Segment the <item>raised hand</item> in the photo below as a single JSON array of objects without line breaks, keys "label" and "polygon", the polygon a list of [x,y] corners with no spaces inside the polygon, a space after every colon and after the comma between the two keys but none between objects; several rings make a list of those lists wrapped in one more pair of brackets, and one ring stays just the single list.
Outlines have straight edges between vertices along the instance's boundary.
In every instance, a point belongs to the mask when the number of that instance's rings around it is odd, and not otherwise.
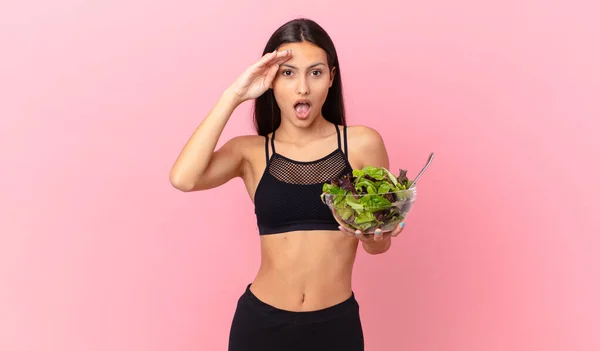
[{"label": "raised hand", "polygon": [[292,57],[291,50],[287,50],[279,52],[277,50],[266,54],[259,60],[247,68],[232,84],[229,89],[233,92],[240,98],[242,102],[247,100],[254,99],[262,95],[269,88],[277,73],[280,65]]}]

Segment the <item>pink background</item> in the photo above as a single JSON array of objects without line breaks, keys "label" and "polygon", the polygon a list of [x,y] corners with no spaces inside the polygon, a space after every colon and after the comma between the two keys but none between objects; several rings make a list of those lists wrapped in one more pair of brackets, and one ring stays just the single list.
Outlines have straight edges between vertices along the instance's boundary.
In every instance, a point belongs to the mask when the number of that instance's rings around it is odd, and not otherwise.
[{"label": "pink background", "polygon": [[[600,350],[600,284],[598,183],[600,146],[596,136],[600,114],[600,59],[598,7],[591,1],[382,1],[365,8],[365,2],[273,2],[114,1],[8,1],[0,3],[0,192],[0,351],[225,350],[231,317],[238,298],[259,267],[259,246],[252,206],[239,179],[205,193],[184,194],[173,189],[168,182],[168,172],[183,144],[225,88],[248,65],[258,58],[269,35],[283,22],[300,15],[315,19],[329,31],[340,53],[350,124],[366,124],[379,130],[387,142],[392,169],[407,168],[413,177],[432,150],[437,157],[420,183],[419,199],[402,236],[395,239],[392,251],[380,256],[358,255],[354,279],[369,350],[469,351],[474,350]],[[235,135],[251,132],[250,104],[244,104],[233,116],[218,144]]]}]

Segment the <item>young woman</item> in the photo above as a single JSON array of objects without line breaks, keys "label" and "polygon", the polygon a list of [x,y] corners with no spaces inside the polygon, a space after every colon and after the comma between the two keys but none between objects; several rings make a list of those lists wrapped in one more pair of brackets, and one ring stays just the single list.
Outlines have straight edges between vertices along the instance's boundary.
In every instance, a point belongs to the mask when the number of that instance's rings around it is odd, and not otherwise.
[{"label": "young woman", "polygon": [[[182,191],[197,191],[217,187],[236,177],[241,177],[254,204],[261,246],[261,264],[257,275],[239,299],[230,330],[229,351],[256,350],[329,350],[364,350],[364,342],[359,310],[351,285],[352,270],[359,242],[368,254],[384,254],[390,247],[392,238],[402,231],[403,223],[391,232],[378,232],[369,236],[341,228],[321,199],[322,183],[365,166],[390,167],[382,137],[373,129],[363,126],[346,126],[342,88],[342,77],[336,50],[328,34],[315,22],[307,19],[296,19],[285,24],[275,31],[266,45],[262,58],[247,68],[223,93],[217,103],[195,131],[182,150],[171,170],[170,180],[174,187]],[[232,113],[239,104],[251,99],[255,101],[254,118],[257,135],[238,136],[228,140],[220,149],[214,150],[219,138]]]}]

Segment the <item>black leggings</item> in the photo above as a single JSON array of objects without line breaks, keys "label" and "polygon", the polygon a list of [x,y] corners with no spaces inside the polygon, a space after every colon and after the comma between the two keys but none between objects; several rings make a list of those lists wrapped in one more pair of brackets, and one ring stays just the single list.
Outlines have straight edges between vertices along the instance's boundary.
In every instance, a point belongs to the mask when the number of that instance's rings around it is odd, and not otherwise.
[{"label": "black leggings", "polygon": [[359,306],[353,294],[350,298],[336,305],[319,310],[304,312],[289,311],[276,308],[261,301],[251,292],[249,284],[239,300],[232,322],[229,339],[229,351],[322,351],[364,351],[364,343],[363,332],[359,312]]}]

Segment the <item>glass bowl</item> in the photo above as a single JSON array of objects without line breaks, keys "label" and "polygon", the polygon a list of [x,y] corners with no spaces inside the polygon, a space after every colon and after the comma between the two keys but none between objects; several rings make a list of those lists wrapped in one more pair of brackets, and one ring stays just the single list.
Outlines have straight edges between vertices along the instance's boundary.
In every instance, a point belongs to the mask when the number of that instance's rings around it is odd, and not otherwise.
[{"label": "glass bowl", "polygon": [[416,186],[408,190],[402,190],[378,194],[354,194],[350,192],[345,192],[345,194],[335,194],[325,193],[321,195],[322,202],[329,207],[335,219],[342,225],[351,230],[360,230],[365,234],[373,234],[376,228],[380,228],[384,232],[393,230],[406,218],[412,207],[416,199]]}]

